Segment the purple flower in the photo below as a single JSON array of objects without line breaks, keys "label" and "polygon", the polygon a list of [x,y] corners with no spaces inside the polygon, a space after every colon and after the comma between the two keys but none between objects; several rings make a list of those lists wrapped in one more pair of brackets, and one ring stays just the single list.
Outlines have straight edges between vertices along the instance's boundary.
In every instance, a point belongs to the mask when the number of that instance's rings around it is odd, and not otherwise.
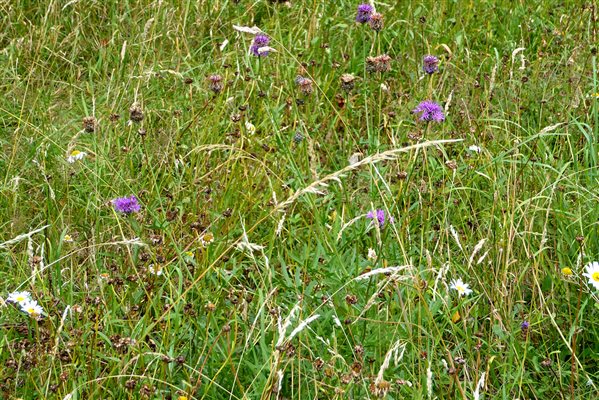
[{"label": "purple flower", "polygon": [[423,59],[423,70],[428,74],[432,74],[438,70],[438,62],[439,62],[438,58],[432,55],[426,55]]},{"label": "purple flower", "polygon": [[412,112],[416,114],[421,113],[419,120],[423,121],[432,121],[441,122],[445,120],[445,115],[444,115],[442,107],[438,104],[432,101],[422,101]]},{"label": "purple flower", "polygon": [[357,10],[356,21],[363,24],[368,22],[374,10],[372,6],[369,4],[364,3],[366,4],[361,4],[359,5]]},{"label": "purple flower", "polygon": [[[369,219],[376,220],[378,223],[379,227],[383,227],[386,221],[386,214],[384,210],[382,209],[378,209],[375,211],[369,211],[366,216]],[[389,222],[392,224],[394,223],[394,219],[391,215],[389,218]]]},{"label": "purple flower", "polygon": [[527,321],[523,321],[521,324],[521,330],[524,331],[528,330],[530,326],[530,323]]},{"label": "purple flower", "polygon": [[259,57],[263,56],[267,56],[270,52],[267,50],[260,52],[259,50],[260,48],[268,46],[270,39],[269,37],[263,34],[257,34],[254,38],[254,39],[250,48],[250,50],[254,55]]},{"label": "purple flower", "polygon": [[117,198],[111,201],[116,212],[120,212],[126,214],[130,214],[135,212],[139,212],[141,207],[136,197],[133,195],[128,197]]}]

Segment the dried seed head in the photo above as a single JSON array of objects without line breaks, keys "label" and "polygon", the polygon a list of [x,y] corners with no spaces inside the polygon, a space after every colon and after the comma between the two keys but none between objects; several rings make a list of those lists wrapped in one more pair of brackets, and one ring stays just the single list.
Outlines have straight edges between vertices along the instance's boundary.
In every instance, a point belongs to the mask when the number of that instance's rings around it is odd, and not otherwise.
[{"label": "dried seed head", "polygon": [[135,102],[131,105],[131,106],[129,110],[130,116],[130,120],[137,123],[141,122],[144,118],[143,110],[142,109],[139,103]]},{"label": "dried seed head", "polygon": [[313,91],[313,82],[311,79],[302,77],[303,76],[297,76],[295,80],[295,81],[298,86],[300,90],[304,95],[308,95],[312,93]]},{"label": "dried seed head", "polygon": [[97,121],[95,117],[91,116],[88,116],[83,118],[83,125],[84,131],[88,133],[92,133],[95,132],[97,125]]},{"label": "dried seed head", "polygon": [[340,79],[341,81],[341,87],[344,91],[348,92],[352,90],[354,88],[355,84],[356,77],[354,75],[350,74],[343,74]]},{"label": "dried seed head", "polygon": [[383,29],[384,23],[384,18],[382,14],[378,13],[373,13],[370,18],[369,23],[371,29],[377,32],[381,31]]}]

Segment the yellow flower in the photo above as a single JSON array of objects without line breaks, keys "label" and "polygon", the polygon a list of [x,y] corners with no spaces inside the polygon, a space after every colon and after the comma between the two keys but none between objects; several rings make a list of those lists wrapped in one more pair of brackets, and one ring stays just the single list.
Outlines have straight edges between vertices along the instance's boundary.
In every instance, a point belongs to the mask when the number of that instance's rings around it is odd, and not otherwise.
[{"label": "yellow flower", "polygon": [[63,238],[63,241],[66,242],[73,242],[73,239],[71,235],[67,234],[65,234]]},{"label": "yellow flower", "polygon": [[185,253],[184,251],[184,256],[188,258],[194,258],[194,253],[191,251],[186,251]]},{"label": "yellow flower", "polygon": [[188,397],[184,396],[179,396],[177,400],[188,400]]},{"label": "yellow flower", "polygon": [[571,268],[565,267],[561,269],[562,274],[566,276],[570,276],[573,275],[573,272]]}]

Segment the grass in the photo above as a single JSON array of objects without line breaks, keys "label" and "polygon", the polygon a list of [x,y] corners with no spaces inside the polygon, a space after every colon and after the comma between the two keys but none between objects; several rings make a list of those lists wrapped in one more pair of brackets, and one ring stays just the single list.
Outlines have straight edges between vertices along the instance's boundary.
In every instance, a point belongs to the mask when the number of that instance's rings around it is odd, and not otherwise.
[{"label": "grass", "polygon": [[[356,2],[293,1],[288,5],[265,1],[0,1],[0,262],[0,397],[35,399],[142,398],[239,399],[330,398],[591,399],[599,394],[599,298],[583,273],[585,265],[599,258],[599,169],[599,87],[596,52],[597,6],[558,1],[421,1],[375,3],[386,24],[379,33],[355,22]],[[48,314],[36,321],[4,301],[14,290],[28,290]],[[259,58],[247,52],[253,37],[232,27],[255,25],[268,34],[275,52]],[[427,98],[441,103],[447,114],[443,123],[420,123],[411,110]],[[111,199],[135,194],[142,211],[126,216],[113,210]],[[391,72],[367,73],[366,57],[390,54]],[[430,76],[422,73],[422,57],[428,53],[440,57],[440,71]],[[372,209],[382,209],[395,220],[380,227],[365,216]],[[461,277],[474,292],[460,298],[449,284]],[[294,81],[299,74],[313,81],[313,93],[303,95]],[[206,78],[216,73],[223,77],[224,89],[214,95]],[[343,73],[356,75],[355,88],[347,94],[339,85]],[[145,118],[130,124],[129,108],[137,101]],[[73,164],[66,161],[74,149],[88,154]],[[85,132],[82,119],[95,117],[94,132]]]}]

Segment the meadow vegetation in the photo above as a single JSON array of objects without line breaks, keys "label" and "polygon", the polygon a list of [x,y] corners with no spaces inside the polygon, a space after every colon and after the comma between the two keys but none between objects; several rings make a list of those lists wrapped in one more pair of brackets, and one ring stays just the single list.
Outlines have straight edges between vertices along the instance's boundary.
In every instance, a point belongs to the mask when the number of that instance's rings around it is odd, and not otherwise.
[{"label": "meadow vegetation", "polygon": [[599,263],[599,122],[597,5],[581,1],[436,0],[374,2],[375,10],[351,1],[178,0],[60,1],[0,0],[0,398],[13,399],[436,399],[590,399],[599,397]]}]

